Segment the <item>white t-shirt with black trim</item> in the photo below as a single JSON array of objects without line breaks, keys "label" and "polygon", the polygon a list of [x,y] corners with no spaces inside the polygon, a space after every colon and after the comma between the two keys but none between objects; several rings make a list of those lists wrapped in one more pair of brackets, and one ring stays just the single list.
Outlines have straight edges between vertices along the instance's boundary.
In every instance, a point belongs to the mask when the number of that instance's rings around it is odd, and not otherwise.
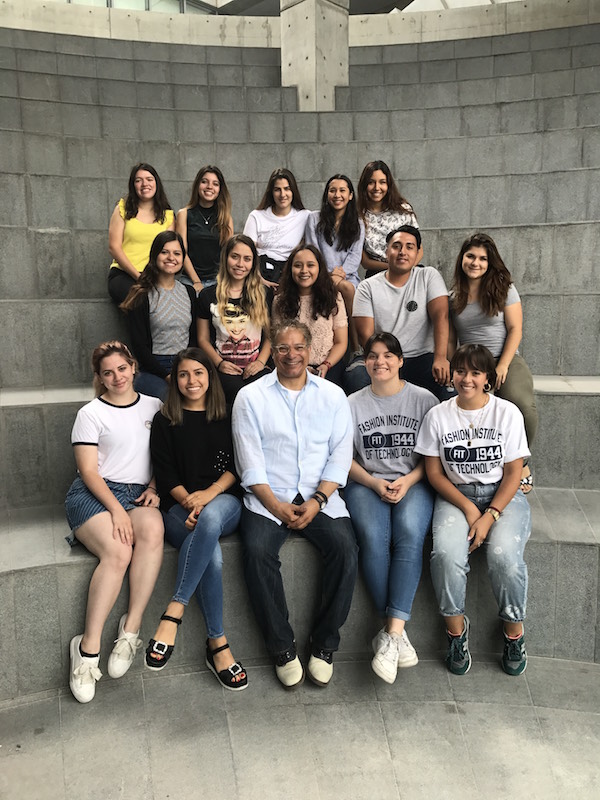
[{"label": "white t-shirt with black trim", "polygon": [[71,440],[72,445],[95,445],[98,449],[98,472],[106,480],[128,484],[148,484],[153,473],[150,455],[150,432],[154,416],[162,405],[160,399],[140,394],[132,404],[125,406],[116,406],[99,397],[79,409],[72,431]]},{"label": "white t-shirt with black trim", "polygon": [[[417,439],[415,452],[427,456],[436,456],[440,458],[447,477],[455,485],[478,483],[489,484],[502,481],[504,464],[530,455],[526,438],[523,417],[517,406],[510,402],[491,395],[485,408],[468,411],[457,407],[457,398],[452,398],[431,409],[424,418]],[[475,427],[469,428],[471,421]]]}]

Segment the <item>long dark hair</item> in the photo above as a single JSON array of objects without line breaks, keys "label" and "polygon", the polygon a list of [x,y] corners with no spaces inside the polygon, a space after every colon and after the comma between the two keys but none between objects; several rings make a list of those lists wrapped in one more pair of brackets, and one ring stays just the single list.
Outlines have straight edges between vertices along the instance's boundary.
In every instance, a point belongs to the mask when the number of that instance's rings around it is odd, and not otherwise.
[{"label": "long dark hair", "polygon": [[198,192],[200,183],[203,177],[208,173],[216,175],[220,185],[219,193],[215,202],[217,213],[215,225],[219,233],[219,241],[222,246],[229,238],[233,232],[229,227],[230,223],[232,204],[231,197],[223,174],[218,167],[211,165],[205,165],[199,170],[192,185],[190,200],[188,204],[188,208],[193,208],[200,204]]},{"label": "long dark hair", "polygon": [[466,344],[458,348],[455,352],[450,363],[450,369],[451,377],[457,368],[462,368],[466,367],[472,370],[477,370],[486,374],[487,382],[490,388],[484,391],[490,391],[496,384],[496,360],[488,348],[482,345],[476,344]]},{"label": "long dark hair", "polygon": [[156,192],[153,199],[155,219],[155,222],[164,223],[167,210],[171,210],[171,206],[166,195],[162,182],[155,168],[148,163],[142,162],[135,165],[130,172],[127,197],[124,198],[125,204],[125,219],[130,219],[136,217],[139,209],[139,198],[135,189],[135,179],[138,171],[143,170],[152,174],[155,180],[156,186]]},{"label": "long dark hair", "polygon": [[226,418],[226,408],[225,397],[217,371],[213,363],[203,350],[193,347],[181,350],[175,357],[172,364],[167,398],[161,409],[162,414],[169,420],[172,426],[181,425],[183,421],[184,399],[178,387],[177,376],[182,361],[188,359],[198,362],[207,370],[209,377],[209,384],[206,395],[206,405],[207,421],[211,422]]},{"label": "long dark hair", "polygon": [[124,311],[127,312],[135,308],[148,293],[157,288],[160,274],[157,264],[157,258],[163,249],[166,243],[174,241],[178,242],[181,248],[183,257],[182,262],[182,268],[186,253],[182,238],[177,232],[167,230],[159,233],[155,238],[151,246],[148,263],[140,275],[139,279],[130,289],[124,301],[120,304],[119,308]]},{"label": "long dark hair", "polygon": [[476,232],[465,240],[462,245],[455,264],[452,292],[452,309],[456,314],[460,314],[466,306],[468,299],[468,279],[462,268],[463,255],[472,247],[482,247],[486,250],[488,262],[488,268],[481,279],[479,298],[479,303],[484,313],[491,318],[504,309],[509,288],[512,282],[511,274],[505,265],[494,241],[488,234],[481,232]]},{"label": "long dark hair", "polygon": [[293,195],[292,204],[293,208],[300,210],[305,208],[301,198],[299,189],[295,178],[292,172],[286,168],[277,168],[271,174],[266,189],[260,202],[257,207],[257,210],[265,210],[274,207],[273,190],[276,181],[282,179],[288,182]]},{"label": "long dark hair", "polygon": [[409,213],[414,213],[414,209],[407,199],[402,196],[395,182],[389,167],[384,161],[376,160],[366,164],[361,174],[358,185],[358,195],[357,200],[359,212],[364,217],[366,211],[369,210],[369,201],[367,191],[368,184],[372,176],[375,171],[381,171],[385,174],[388,186],[388,190],[383,200],[382,210]]},{"label": "long dark hair", "polygon": [[356,198],[353,185],[349,177],[343,174],[334,174],[326,183],[322,198],[319,222],[317,226],[317,232],[321,234],[331,247],[336,237],[335,220],[335,213],[328,201],[328,193],[330,185],[334,180],[341,180],[345,181],[351,194],[351,198],[345,210],[337,232],[337,251],[348,250],[360,236],[360,229]]},{"label": "long dark hair", "polygon": [[298,245],[290,255],[283,269],[276,300],[278,314],[285,319],[294,319],[298,316],[300,305],[300,298],[298,286],[292,277],[292,266],[297,254],[304,250],[308,250],[314,255],[319,267],[319,272],[316,280],[311,289],[312,317],[315,321],[320,316],[327,318],[338,313],[337,298],[337,292],[334,285],[322,255],[318,248],[312,245]]}]

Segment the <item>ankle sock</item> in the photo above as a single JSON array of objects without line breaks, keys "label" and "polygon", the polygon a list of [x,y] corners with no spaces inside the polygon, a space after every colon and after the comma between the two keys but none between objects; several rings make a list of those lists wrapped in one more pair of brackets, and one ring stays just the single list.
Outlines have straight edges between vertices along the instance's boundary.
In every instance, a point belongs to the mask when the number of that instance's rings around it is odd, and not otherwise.
[{"label": "ankle sock", "polygon": [[95,658],[99,657],[100,653],[92,654],[88,653],[82,650],[81,645],[80,643],[79,645],[79,649],[80,655],[84,658]]}]

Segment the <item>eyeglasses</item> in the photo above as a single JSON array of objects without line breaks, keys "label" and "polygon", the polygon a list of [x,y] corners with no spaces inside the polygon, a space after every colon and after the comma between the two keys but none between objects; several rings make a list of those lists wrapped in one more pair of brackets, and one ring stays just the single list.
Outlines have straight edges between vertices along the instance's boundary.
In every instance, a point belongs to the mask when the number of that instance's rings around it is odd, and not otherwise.
[{"label": "eyeglasses", "polygon": [[280,355],[288,355],[292,351],[297,354],[301,354],[305,352],[309,347],[305,344],[297,344],[292,346],[281,344],[283,345],[276,345],[272,348]]}]

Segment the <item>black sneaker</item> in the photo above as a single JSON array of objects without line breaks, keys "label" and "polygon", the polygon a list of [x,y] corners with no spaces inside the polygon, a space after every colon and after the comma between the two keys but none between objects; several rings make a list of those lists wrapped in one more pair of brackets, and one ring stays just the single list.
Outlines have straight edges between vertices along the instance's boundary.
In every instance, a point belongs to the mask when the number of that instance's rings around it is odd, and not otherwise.
[{"label": "black sneaker", "polygon": [[470,627],[470,622],[467,616],[465,616],[463,633],[459,636],[454,636],[448,633],[448,649],[445,661],[450,672],[457,675],[464,675],[469,671],[472,662],[468,644],[468,639]]},{"label": "black sneaker", "polygon": [[523,634],[517,639],[510,639],[504,634],[505,644],[502,659],[502,667],[506,674],[513,676],[519,676],[524,672],[527,666],[527,655],[525,647]]}]

